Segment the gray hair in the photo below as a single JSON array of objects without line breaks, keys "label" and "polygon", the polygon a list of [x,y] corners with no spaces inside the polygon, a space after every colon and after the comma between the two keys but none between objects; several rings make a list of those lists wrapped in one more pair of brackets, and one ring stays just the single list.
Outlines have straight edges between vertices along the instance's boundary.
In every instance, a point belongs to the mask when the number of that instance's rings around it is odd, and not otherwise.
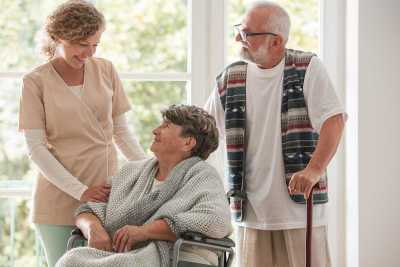
[{"label": "gray hair", "polygon": [[167,109],[162,111],[162,118],[182,127],[181,137],[192,137],[196,139],[196,144],[191,152],[191,156],[198,156],[205,160],[206,160],[211,153],[217,149],[218,145],[218,131],[214,117],[203,109],[195,106],[185,105],[172,105]]},{"label": "gray hair", "polygon": [[255,1],[250,4],[248,8],[248,11],[260,8],[270,9],[272,14],[265,18],[264,25],[269,28],[267,30],[275,33],[279,35],[283,38],[286,44],[289,37],[290,27],[290,18],[288,14],[285,9],[278,4],[270,1]]}]

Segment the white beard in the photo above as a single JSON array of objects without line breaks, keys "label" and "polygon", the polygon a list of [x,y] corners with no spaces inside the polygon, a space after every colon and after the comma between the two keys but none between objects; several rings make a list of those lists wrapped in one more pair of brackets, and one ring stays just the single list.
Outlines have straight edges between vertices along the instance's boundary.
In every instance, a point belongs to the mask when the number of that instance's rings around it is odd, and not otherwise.
[{"label": "white beard", "polygon": [[251,54],[246,47],[242,47],[239,54],[241,59],[247,62],[250,62],[259,65],[261,65],[266,62],[269,56],[269,54],[266,47],[264,46],[260,46],[255,52]]}]

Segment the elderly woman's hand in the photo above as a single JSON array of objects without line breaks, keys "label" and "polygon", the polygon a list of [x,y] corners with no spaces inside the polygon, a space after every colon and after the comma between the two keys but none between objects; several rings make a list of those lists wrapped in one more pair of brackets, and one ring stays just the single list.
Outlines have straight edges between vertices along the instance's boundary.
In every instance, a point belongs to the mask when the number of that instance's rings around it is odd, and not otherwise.
[{"label": "elderly woman's hand", "polygon": [[115,232],[113,239],[113,247],[114,251],[119,252],[124,252],[132,250],[136,243],[138,242],[147,240],[147,238],[143,227],[132,225],[126,225]]},{"label": "elderly woman's hand", "polygon": [[90,228],[88,234],[88,246],[91,247],[101,250],[108,251],[112,251],[112,247],[111,240],[108,234],[102,226],[96,225],[91,227]]}]

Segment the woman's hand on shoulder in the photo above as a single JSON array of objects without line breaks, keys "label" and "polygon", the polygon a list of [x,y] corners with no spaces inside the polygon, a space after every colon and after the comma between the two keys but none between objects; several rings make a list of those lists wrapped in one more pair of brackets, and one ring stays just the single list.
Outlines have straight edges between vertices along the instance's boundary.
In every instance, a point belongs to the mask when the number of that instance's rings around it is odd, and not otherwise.
[{"label": "woman's hand on shoulder", "polygon": [[89,187],[89,188],[85,190],[81,197],[80,201],[83,202],[107,202],[111,190],[111,186],[107,184],[101,184],[103,185]]}]

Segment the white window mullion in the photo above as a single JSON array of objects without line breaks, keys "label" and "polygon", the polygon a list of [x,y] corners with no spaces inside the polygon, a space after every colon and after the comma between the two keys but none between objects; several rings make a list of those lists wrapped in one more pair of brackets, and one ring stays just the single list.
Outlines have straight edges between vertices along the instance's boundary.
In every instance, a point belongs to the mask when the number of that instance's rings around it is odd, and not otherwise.
[{"label": "white window mullion", "polygon": [[227,40],[228,33],[227,29],[229,29],[231,25],[227,25],[227,0],[212,0],[210,6],[209,31],[209,49],[208,82],[208,86],[205,90],[207,95],[209,95],[215,85],[215,79],[218,74],[222,71],[226,63],[226,56],[227,52],[226,45],[227,42],[234,42],[234,40]]},{"label": "white window mullion", "polygon": [[[132,72],[134,73],[120,73],[119,75],[121,79],[126,80],[150,81],[190,81],[191,79],[191,74],[182,72],[182,73],[177,72],[175,73],[138,73]],[[27,72],[0,72],[0,79],[19,79],[23,77],[26,73]]]},{"label": "white window mullion", "polygon": [[[360,233],[360,206],[359,187],[360,189],[359,172],[360,168],[359,161],[359,153],[360,149],[359,142],[359,103],[359,84],[360,80],[359,71],[359,56],[360,46],[359,41],[360,27],[359,23],[360,1],[346,1],[343,14],[345,14],[345,35],[346,33],[345,42],[346,47],[345,50],[345,71],[346,69],[345,82],[346,107],[349,117],[348,121],[346,124],[345,140],[346,160],[346,246],[346,266],[356,267],[360,266]],[[371,197],[371,202],[375,201]],[[377,229],[370,229],[373,231]]]},{"label": "white window mullion", "polygon": [[149,81],[190,81],[191,79],[191,74],[189,73],[121,73],[120,76],[121,79],[126,80]]},{"label": "white window mullion", "polygon": [[188,91],[188,102],[195,105],[203,106],[214,85],[215,76],[221,71],[224,65],[225,55],[225,19],[226,9],[224,0],[203,0],[201,1],[189,0],[189,16],[188,20],[189,22],[188,67],[188,71],[191,75],[192,79]]},{"label": "white window mullion", "polygon": [[187,98],[188,96],[187,102],[194,105],[202,106],[206,98],[205,88],[207,87],[207,73],[208,57],[207,24],[209,1],[207,0],[198,1],[194,0],[189,0],[188,3],[188,40],[188,73],[190,73],[192,78],[188,85]]},{"label": "white window mullion", "polygon": [[[320,1],[320,50],[322,53],[322,58],[325,65],[336,90],[342,100],[346,100],[344,90],[345,82],[345,0],[331,1]],[[345,170],[345,155],[344,142],[341,143],[335,156],[328,167],[329,187],[328,232],[329,247],[332,260],[332,266],[346,266],[346,237],[344,234],[346,231],[346,208],[345,179],[346,175]]]}]

